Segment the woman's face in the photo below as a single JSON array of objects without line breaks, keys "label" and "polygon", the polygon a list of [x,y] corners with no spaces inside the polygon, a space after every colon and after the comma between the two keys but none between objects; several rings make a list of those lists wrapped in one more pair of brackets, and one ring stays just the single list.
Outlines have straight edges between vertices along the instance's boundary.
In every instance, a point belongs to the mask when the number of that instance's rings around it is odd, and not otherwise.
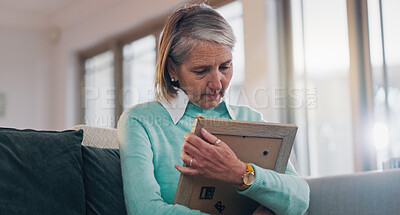
[{"label": "woman's face", "polygon": [[179,82],[179,86],[188,96],[190,101],[197,104],[200,107],[204,109],[209,109],[217,106],[220,102],[224,95],[225,91],[229,85],[233,73],[232,56],[231,49],[227,46],[212,42],[201,42],[193,49],[187,59],[181,65],[176,68],[169,69],[170,76]]}]

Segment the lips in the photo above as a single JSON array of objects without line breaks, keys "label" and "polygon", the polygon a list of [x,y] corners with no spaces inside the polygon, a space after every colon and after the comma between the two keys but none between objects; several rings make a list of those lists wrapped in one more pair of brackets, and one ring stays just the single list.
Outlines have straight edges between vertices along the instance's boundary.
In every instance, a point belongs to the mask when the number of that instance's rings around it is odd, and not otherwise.
[{"label": "lips", "polygon": [[219,93],[215,93],[217,94],[205,94],[206,97],[210,100],[216,100],[220,98],[221,96],[221,94]]}]

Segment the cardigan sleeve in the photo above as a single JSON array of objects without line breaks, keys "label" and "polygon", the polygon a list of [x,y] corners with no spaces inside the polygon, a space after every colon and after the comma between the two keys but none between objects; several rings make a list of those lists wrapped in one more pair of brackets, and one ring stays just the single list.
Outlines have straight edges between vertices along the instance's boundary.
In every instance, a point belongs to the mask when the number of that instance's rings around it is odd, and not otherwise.
[{"label": "cardigan sleeve", "polygon": [[118,124],[118,129],[117,129],[120,146],[120,154],[124,193],[125,201],[128,214],[202,214],[199,210],[191,210],[185,206],[168,204],[164,201],[161,195],[160,186],[156,180],[154,173],[153,158],[153,153],[149,138],[145,129],[140,122],[133,118],[129,117],[125,114],[121,118]]},{"label": "cardigan sleeve", "polygon": [[299,177],[290,163],[288,165],[285,174],[278,173],[272,170],[264,169],[253,164],[252,165],[255,171],[255,181],[249,188],[243,191],[237,191],[241,194],[253,199],[254,200],[273,211],[276,215],[285,214],[304,214],[308,207],[309,203],[309,194],[310,192],[308,184],[303,179]]}]

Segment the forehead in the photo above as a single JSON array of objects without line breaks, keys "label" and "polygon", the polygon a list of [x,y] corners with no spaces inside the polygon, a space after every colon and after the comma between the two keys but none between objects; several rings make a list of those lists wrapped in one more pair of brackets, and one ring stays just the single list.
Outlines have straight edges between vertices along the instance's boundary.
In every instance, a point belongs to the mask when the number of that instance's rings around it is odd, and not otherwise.
[{"label": "forehead", "polygon": [[201,42],[198,44],[192,49],[188,58],[185,62],[188,66],[192,67],[201,66],[211,66],[216,64],[220,64],[232,60],[232,50],[228,46],[213,42]]}]

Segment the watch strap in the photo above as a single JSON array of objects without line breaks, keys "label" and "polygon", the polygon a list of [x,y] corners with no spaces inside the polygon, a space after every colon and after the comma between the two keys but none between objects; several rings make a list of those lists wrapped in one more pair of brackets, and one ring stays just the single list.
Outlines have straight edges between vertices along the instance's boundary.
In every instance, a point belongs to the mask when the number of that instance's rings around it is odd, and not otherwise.
[{"label": "watch strap", "polygon": [[[247,167],[247,171],[246,174],[250,172],[254,174],[254,172],[255,172],[253,167],[249,163],[245,163]],[[239,190],[244,190],[251,186],[252,185],[248,185],[244,183],[242,183],[241,188],[240,186]],[[242,180],[244,176],[243,174],[242,178]]]}]

